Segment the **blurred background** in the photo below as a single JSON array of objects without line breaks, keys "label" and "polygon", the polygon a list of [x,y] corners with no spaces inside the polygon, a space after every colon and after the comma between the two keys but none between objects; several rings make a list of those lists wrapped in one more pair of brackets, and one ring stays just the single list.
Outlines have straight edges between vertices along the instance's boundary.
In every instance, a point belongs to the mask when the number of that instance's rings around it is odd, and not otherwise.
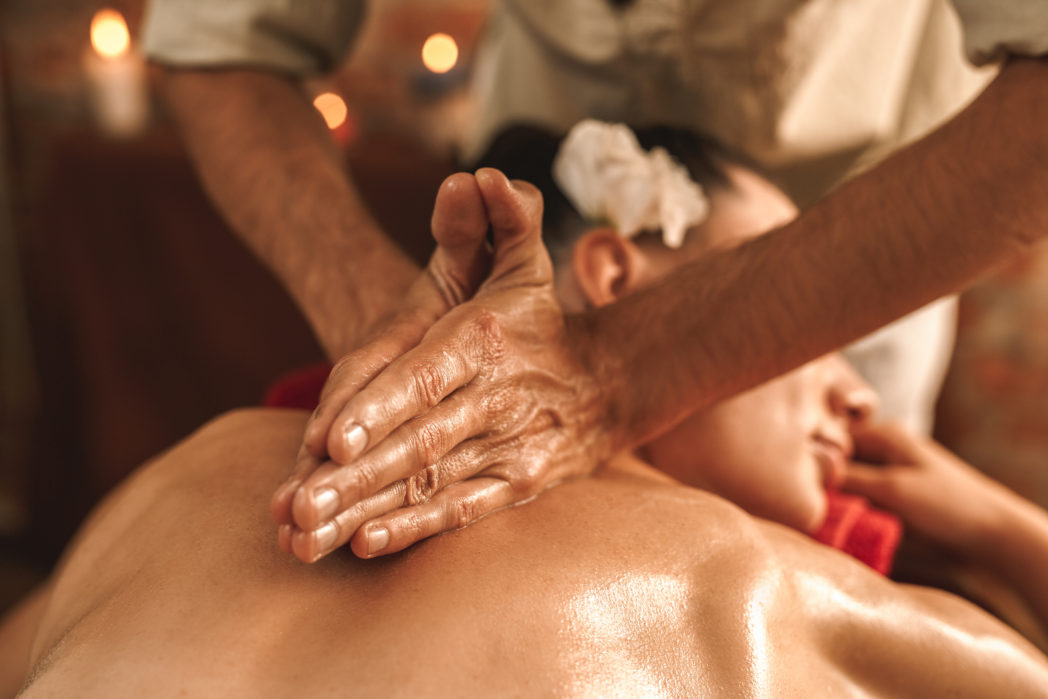
[{"label": "blurred background", "polygon": [[[223,410],[259,403],[267,385],[284,372],[323,359],[302,318],[269,274],[236,242],[205,198],[156,93],[153,78],[136,51],[143,3],[139,0],[0,0],[0,578],[0,611],[44,576],[88,509],[129,471]],[[428,220],[436,187],[455,168],[454,138],[471,123],[468,80],[474,49],[488,12],[488,0],[385,0],[373,3],[364,34],[337,73],[309,85],[376,218],[421,262],[429,253]],[[1029,498],[1048,504],[1048,249],[1043,246],[963,296],[957,350],[938,411],[937,436],[959,454]]]}]

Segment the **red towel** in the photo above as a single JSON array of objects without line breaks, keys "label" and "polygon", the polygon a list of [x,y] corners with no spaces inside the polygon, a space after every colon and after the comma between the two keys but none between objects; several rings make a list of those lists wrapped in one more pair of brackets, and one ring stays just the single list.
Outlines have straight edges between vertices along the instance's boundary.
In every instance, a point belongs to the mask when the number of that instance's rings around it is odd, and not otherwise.
[{"label": "red towel", "polygon": [[851,555],[886,576],[890,574],[896,550],[902,536],[902,524],[898,517],[888,512],[876,509],[863,497],[830,491],[828,495],[828,508],[827,517],[821,528],[812,535],[814,539]]},{"label": "red towel", "polygon": [[[884,575],[889,575],[902,532],[901,522],[895,515],[873,508],[867,500],[861,497],[828,491],[828,509],[826,521],[813,536],[815,540],[848,553]],[[312,411],[318,403],[321,391],[332,367],[325,363],[303,368],[287,374],[271,385],[264,398],[264,406],[295,408]]]},{"label": "red towel", "polygon": [[295,408],[310,411],[314,410],[319,402],[321,392],[333,366],[327,363],[308,366],[288,373],[269,386],[263,400],[264,407],[283,408]]}]

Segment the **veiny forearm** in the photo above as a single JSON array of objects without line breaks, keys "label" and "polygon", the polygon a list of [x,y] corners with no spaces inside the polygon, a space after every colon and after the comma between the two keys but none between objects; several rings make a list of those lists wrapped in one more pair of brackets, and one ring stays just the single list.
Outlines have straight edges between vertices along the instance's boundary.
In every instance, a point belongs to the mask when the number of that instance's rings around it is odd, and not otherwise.
[{"label": "veiny forearm", "polygon": [[731,251],[692,263],[654,287],[576,321],[586,342],[587,361],[609,393],[610,422],[620,448],[639,444],[697,408],[764,381],[838,347],[946,293],[955,292],[1048,233],[1048,61],[1018,59],[1007,65],[986,92],[950,123],[848,183],[787,226]]},{"label": "veiny forearm", "polygon": [[368,328],[397,300],[417,273],[417,267],[383,233],[365,209],[322,122],[296,83],[274,74],[249,70],[169,70],[164,72],[163,89],[205,187],[223,216],[250,249],[279,277],[304,312],[330,358],[337,358],[356,346]]}]

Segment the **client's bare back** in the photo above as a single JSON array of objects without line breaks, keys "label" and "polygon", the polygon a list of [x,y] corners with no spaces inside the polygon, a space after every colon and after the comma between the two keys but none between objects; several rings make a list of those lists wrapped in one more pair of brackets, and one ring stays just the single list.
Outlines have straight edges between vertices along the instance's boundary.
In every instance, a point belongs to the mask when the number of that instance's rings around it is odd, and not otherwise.
[{"label": "client's bare back", "polygon": [[305,417],[292,412],[254,411],[223,416],[142,470],[104,505],[78,539],[55,579],[53,595],[32,650],[34,670],[25,696],[337,696],[541,694],[710,696],[887,694],[1044,697],[1048,666],[1034,648],[984,614],[946,594],[898,587],[845,557],[782,528],[758,522],[718,498],[679,486],[639,462],[622,458],[590,479],[561,486],[531,502],[382,560],[360,561],[346,551],[309,567],[279,552],[265,504],[298,446]]}]

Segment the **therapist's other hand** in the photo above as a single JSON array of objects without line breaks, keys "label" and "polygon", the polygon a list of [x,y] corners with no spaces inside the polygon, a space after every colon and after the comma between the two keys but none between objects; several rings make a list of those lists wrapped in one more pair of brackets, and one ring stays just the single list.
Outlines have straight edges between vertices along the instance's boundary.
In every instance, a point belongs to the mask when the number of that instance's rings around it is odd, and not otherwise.
[{"label": "therapist's other hand", "polygon": [[[333,390],[352,392],[364,386],[392,361],[417,345],[435,322],[453,307],[471,297],[490,270],[491,257],[485,238],[488,227],[488,219],[475,178],[471,174],[459,173],[445,179],[437,193],[431,230],[438,244],[428,264],[409,289],[400,307],[378,323],[376,329],[363,344],[364,349],[346,355],[334,367],[322,393],[322,399],[330,396]],[[326,461],[326,453],[310,453],[304,445],[299,451],[294,468],[284,484],[275,493],[271,502],[271,512],[274,519],[283,526],[291,525],[293,497],[301,483]],[[287,532],[283,531],[280,544],[289,552]]]},{"label": "therapist's other hand", "polygon": [[[559,480],[590,472],[609,452],[602,428],[604,397],[577,350],[583,330],[565,317],[554,295],[551,261],[541,241],[541,195],[529,184],[509,181],[497,170],[484,169],[475,178],[495,238],[491,272],[472,300],[451,310],[432,327],[418,346],[391,363],[365,386],[349,378],[330,383],[306,431],[305,449],[312,457],[330,459],[307,477],[293,497],[293,528],[283,530],[295,555],[313,561],[348,541],[357,556],[368,557],[396,552],[428,536],[462,527],[498,509],[530,499]],[[372,346],[355,353],[370,368]]]},{"label": "therapist's other hand", "polygon": [[930,438],[913,434],[900,425],[889,423],[862,428],[855,435],[856,460],[861,461],[849,467],[844,489],[868,498],[876,504],[898,514],[909,528],[922,538],[955,554],[972,559],[983,559],[998,540],[997,536],[1019,496],[967,464]]}]

